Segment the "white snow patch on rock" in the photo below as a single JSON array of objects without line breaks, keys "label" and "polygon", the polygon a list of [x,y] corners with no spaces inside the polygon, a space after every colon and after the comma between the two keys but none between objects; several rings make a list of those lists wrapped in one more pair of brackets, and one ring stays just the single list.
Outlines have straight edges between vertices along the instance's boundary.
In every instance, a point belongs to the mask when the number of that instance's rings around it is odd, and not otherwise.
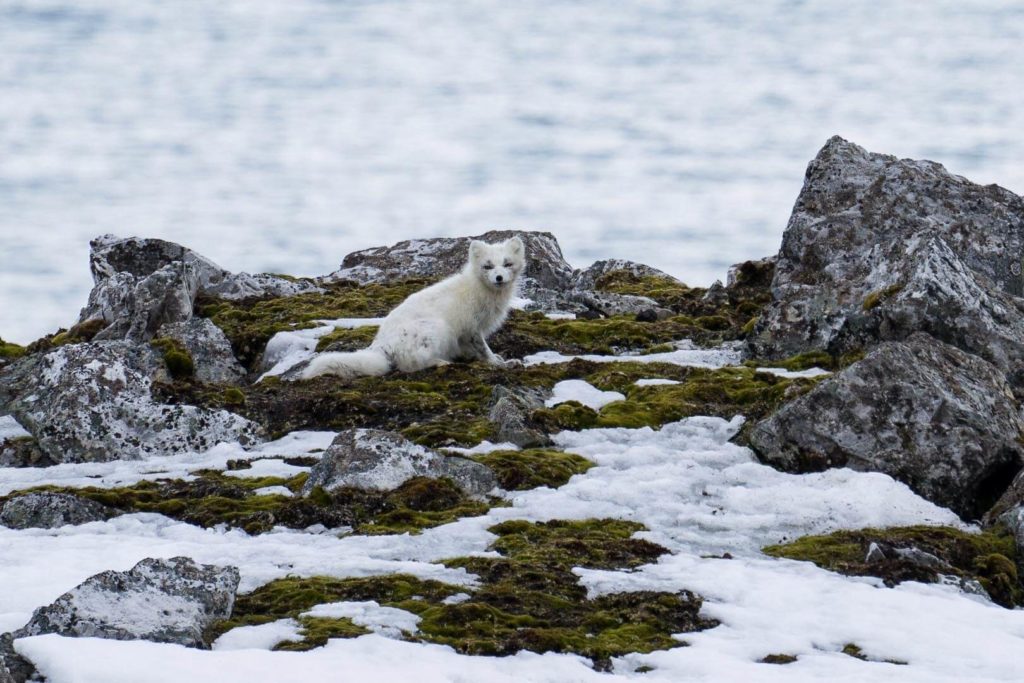
[{"label": "white snow patch on rock", "polygon": [[244,626],[235,628],[221,635],[212,645],[212,649],[216,651],[239,650],[270,650],[276,645],[283,642],[292,642],[302,640],[300,633],[300,625],[294,619],[281,619],[269,623],[253,626]]},{"label": "white snow patch on rock", "polygon": [[421,617],[404,610],[380,605],[375,601],[363,601],[361,602],[337,602],[318,605],[300,616],[335,618],[348,618],[354,623],[386,637],[399,638],[405,633],[416,633]]},{"label": "white snow patch on rock", "polygon": [[545,401],[545,406],[552,407],[568,401],[576,401],[595,410],[599,410],[604,406],[613,402],[625,400],[625,396],[619,392],[611,391],[602,391],[583,380],[573,379],[559,382],[553,387],[552,396]]},{"label": "white snow patch on rock", "polygon": [[13,416],[8,415],[4,415],[0,417],[0,442],[11,439],[30,437],[31,435],[25,428],[21,426]]}]

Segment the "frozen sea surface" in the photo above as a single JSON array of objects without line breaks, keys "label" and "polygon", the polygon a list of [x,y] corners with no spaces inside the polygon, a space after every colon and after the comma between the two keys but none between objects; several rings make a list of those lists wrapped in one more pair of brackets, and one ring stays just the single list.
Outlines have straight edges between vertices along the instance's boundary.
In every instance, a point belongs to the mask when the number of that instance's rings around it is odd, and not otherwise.
[{"label": "frozen sea surface", "polygon": [[6,0],[0,4],[0,336],[22,343],[74,320],[88,293],[87,240],[103,232],[165,237],[188,245],[233,270],[326,274],[351,250],[413,237],[465,234],[502,226],[552,230],[576,266],[607,256],[645,261],[698,285],[722,277],[729,263],[774,253],[808,161],[831,134],[841,134],[873,150],[937,160],[970,179],[1024,191],[1024,71],[1024,6],[1020,2],[939,0],[927,3],[811,3],[781,0],[745,3],[595,0],[376,2],[309,0]]}]

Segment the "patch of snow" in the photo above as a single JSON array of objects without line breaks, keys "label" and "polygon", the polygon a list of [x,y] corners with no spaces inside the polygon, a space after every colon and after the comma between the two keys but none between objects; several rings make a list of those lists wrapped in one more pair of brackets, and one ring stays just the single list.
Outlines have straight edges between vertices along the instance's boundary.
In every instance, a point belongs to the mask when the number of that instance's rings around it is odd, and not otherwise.
[{"label": "patch of snow", "polygon": [[276,486],[270,486],[258,488],[253,492],[257,495],[277,495],[292,498],[295,494],[288,488],[284,486],[278,485]]},{"label": "patch of snow", "polygon": [[471,595],[467,593],[456,593],[445,598],[442,603],[446,605],[453,605],[462,603],[471,598]]},{"label": "patch of snow", "polygon": [[[67,463],[44,468],[0,468],[0,496],[12,491],[47,484],[78,487],[89,486],[108,488],[130,485],[143,480],[166,479],[193,479],[192,471],[199,469],[225,469],[229,460],[246,460],[273,455],[316,455],[328,446],[337,434],[333,432],[303,431],[292,433],[278,440],[261,444],[248,450],[237,444],[221,443],[202,453],[191,453],[140,460],[93,463]],[[253,469],[228,472],[235,476],[291,476],[309,469],[285,464],[280,461],[253,460]]]},{"label": "patch of snow", "polygon": [[13,416],[8,415],[0,416],[0,442],[8,439],[12,439],[30,437],[31,435],[25,428],[21,426]]},{"label": "patch of snow", "polygon": [[510,442],[493,443],[489,441],[485,440],[472,447],[464,447],[446,446],[443,450],[459,453],[463,455],[478,455],[500,450],[522,450],[519,446]]},{"label": "patch of snow", "polygon": [[763,372],[785,378],[811,378],[833,374],[833,372],[816,367],[798,371],[793,371],[782,368],[766,367],[755,368],[757,372]]},{"label": "patch of snow", "polygon": [[545,313],[545,317],[552,320],[575,320],[578,316],[574,313],[556,312]]},{"label": "patch of snow", "polygon": [[568,401],[576,401],[595,410],[599,410],[604,406],[613,402],[625,400],[625,396],[619,392],[611,391],[602,391],[583,380],[573,379],[559,382],[554,386],[552,396],[545,401],[545,406],[552,407]]},{"label": "patch of snow", "polygon": [[565,363],[577,358],[595,362],[617,362],[666,363],[689,367],[716,368],[739,364],[742,359],[741,351],[731,347],[720,347],[713,349],[678,349],[668,352],[638,355],[566,355],[553,351],[545,351],[527,356],[522,360],[526,366],[541,364],[550,364]]},{"label": "patch of snow", "polygon": [[405,633],[416,633],[421,617],[404,610],[380,605],[375,601],[364,601],[362,602],[337,602],[318,605],[301,616],[335,618],[349,618],[354,623],[386,637],[399,638]]},{"label": "patch of snow", "polygon": [[269,623],[253,626],[244,626],[235,628],[221,635],[212,645],[212,649],[216,651],[257,649],[264,650],[270,650],[279,643],[288,641],[292,642],[302,640],[300,633],[300,625],[294,619],[281,619]]},{"label": "patch of snow", "polygon": [[652,386],[673,385],[681,383],[675,380],[658,378],[646,378],[642,379],[638,379],[633,383],[637,386]]},{"label": "patch of snow", "polygon": [[304,472],[309,472],[310,467],[287,464],[284,460],[276,458],[264,458],[250,461],[251,467],[246,469],[231,470],[224,472],[225,475],[238,478],[250,478],[277,477],[288,478]]}]

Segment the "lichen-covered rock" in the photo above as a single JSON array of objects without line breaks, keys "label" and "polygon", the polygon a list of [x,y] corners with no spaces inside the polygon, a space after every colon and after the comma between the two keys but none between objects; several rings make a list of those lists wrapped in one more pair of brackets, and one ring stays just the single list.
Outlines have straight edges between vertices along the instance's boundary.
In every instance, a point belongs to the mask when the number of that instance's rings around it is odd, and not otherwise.
[{"label": "lichen-covered rock", "polygon": [[650,266],[623,259],[607,259],[597,261],[587,268],[575,271],[572,281],[572,287],[577,290],[590,291],[596,289],[599,281],[605,275],[618,271],[623,271],[638,279],[649,277],[666,278],[670,280],[676,279],[660,270]]},{"label": "lichen-covered rock", "polygon": [[112,235],[104,235],[91,241],[90,265],[94,281],[88,304],[81,313],[79,321],[102,320],[106,326],[95,336],[96,340],[125,339],[142,342],[153,337],[161,325],[188,321],[192,317],[195,298],[200,293],[231,300],[269,296],[279,297],[320,290],[313,282],[269,275],[232,274],[206,258],[180,245],[162,240],[131,237],[123,239]]},{"label": "lichen-covered rock", "polygon": [[168,405],[155,402],[151,392],[153,378],[166,377],[162,359],[148,344],[136,345],[122,340],[69,345],[22,359],[0,374],[0,411],[11,414],[32,434],[41,450],[54,462],[83,462],[141,458],[187,451],[203,451],[222,441],[252,443],[260,440],[263,432],[256,424],[224,410],[210,410],[187,405]]},{"label": "lichen-covered rock", "polygon": [[450,478],[468,494],[484,495],[496,486],[496,479],[489,468],[466,458],[443,455],[414,443],[395,433],[371,429],[350,429],[340,432],[311,471],[302,492],[308,496],[317,486],[329,491],[345,487],[381,491],[390,490],[415,477]]},{"label": "lichen-covered rock", "polygon": [[948,507],[967,519],[980,518],[1024,463],[1024,425],[1008,385],[993,365],[919,332],[904,342],[883,343],[860,361],[820,383],[815,389],[786,405],[750,432],[750,443],[763,461],[788,472],[806,472],[838,467],[889,474],[929,500]]},{"label": "lichen-covered rock", "polygon": [[773,301],[756,326],[752,349],[756,356],[779,358],[810,350],[829,350],[838,345],[902,338],[920,329],[976,354],[985,333],[996,336],[986,347],[985,357],[1013,374],[1022,354],[1018,340],[1024,314],[1014,297],[1024,295],[1024,199],[996,185],[980,186],[947,172],[940,164],[871,153],[839,137],[832,137],[809,166],[804,184],[783,237],[772,284]]},{"label": "lichen-covered rock", "polygon": [[106,571],[91,577],[47,606],[38,608],[26,625],[13,634],[17,638],[51,633],[75,637],[94,637],[121,640],[146,640],[165,643],[175,643],[191,647],[206,647],[202,634],[213,622],[230,616],[239,580],[237,568],[198,564],[184,556],[169,559],[144,559],[127,572]]},{"label": "lichen-covered rock", "polygon": [[329,281],[350,280],[363,284],[378,283],[407,278],[442,278],[459,271],[465,265],[469,243],[475,239],[493,243],[517,236],[523,240],[526,250],[527,266],[521,278],[521,293],[534,301],[534,308],[558,308],[560,303],[565,303],[563,295],[571,290],[574,270],[565,260],[555,237],[547,232],[496,230],[474,237],[436,238],[403,241],[389,247],[377,247],[352,253],[345,257],[339,270],[326,277]]},{"label": "lichen-covered rock", "polygon": [[77,496],[64,493],[40,492],[27,494],[11,498],[0,506],[0,525],[15,529],[40,528],[58,528],[65,525],[77,525],[95,521],[103,521],[117,514],[98,502]]},{"label": "lichen-covered rock", "polygon": [[499,385],[494,388],[491,397],[491,407],[488,418],[495,426],[495,437],[497,442],[510,442],[522,448],[532,448],[549,445],[551,441],[549,437],[535,425],[531,423],[530,416],[534,411],[543,408],[545,399],[551,394],[549,390],[520,388],[515,390]]},{"label": "lichen-covered rock", "polygon": [[185,322],[165,324],[157,331],[157,337],[173,339],[181,344],[189,352],[194,364],[194,375],[197,380],[208,383],[238,385],[245,380],[246,374],[244,369],[235,357],[230,343],[223,331],[207,318],[193,318]]},{"label": "lichen-covered rock", "polygon": [[0,415],[0,467],[19,467],[48,466],[54,464],[39,448],[33,436],[19,424],[13,416],[7,415]]}]

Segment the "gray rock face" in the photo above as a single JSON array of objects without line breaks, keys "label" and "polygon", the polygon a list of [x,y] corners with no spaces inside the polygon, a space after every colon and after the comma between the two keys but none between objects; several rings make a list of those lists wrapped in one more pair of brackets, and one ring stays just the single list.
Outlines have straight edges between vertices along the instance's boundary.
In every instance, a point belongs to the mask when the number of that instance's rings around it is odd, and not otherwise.
[{"label": "gray rock face", "polygon": [[1024,314],[1017,297],[1024,294],[1024,200],[999,186],[980,186],[947,172],[940,164],[869,153],[856,145],[834,136],[809,165],[804,184],[784,235],[772,284],[773,302],[757,326],[751,348],[757,355],[778,358],[813,349],[839,351],[879,340],[901,339],[922,329],[956,346],[985,357],[1007,372],[1014,384],[1024,353],[1021,347]]},{"label": "gray rock face", "polygon": [[522,448],[533,448],[551,444],[550,437],[530,424],[530,416],[534,410],[544,407],[544,402],[551,392],[536,390],[515,390],[499,385],[492,390],[489,420],[494,423],[497,442],[510,442]]},{"label": "gray rock face", "polygon": [[9,633],[0,634],[0,683],[23,683],[32,680],[36,673],[34,665],[16,652],[13,646],[13,636]]},{"label": "gray rock face", "polygon": [[226,299],[239,299],[262,296],[288,296],[309,291],[321,291],[313,282],[267,275],[232,274],[200,255],[180,245],[157,239],[127,238],[105,235],[91,241],[90,263],[94,284],[88,303],[79,316],[81,322],[99,319],[108,325],[96,335],[95,340],[128,339],[136,342],[151,339],[162,325],[188,321],[192,317],[194,301],[199,292]]},{"label": "gray rock face", "polygon": [[230,342],[222,330],[207,318],[193,318],[187,321],[165,324],[159,328],[156,336],[170,338],[179,342],[189,351],[195,366],[195,378],[201,382],[236,385],[244,382],[246,375],[245,371],[234,355]]},{"label": "gray rock face", "polygon": [[170,559],[144,559],[127,572],[108,571],[95,575],[60,597],[51,605],[37,609],[28,623],[13,634],[17,638],[52,633],[75,637],[95,637],[120,640],[145,640],[204,648],[203,631],[215,621],[230,616],[239,580],[237,568],[200,565],[185,556]]},{"label": "gray rock face", "polygon": [[117,514],[100,503],[74,495],[44,492],[45,493],[32,493],[12,498],[0,506],[0,525],[15,529],[40,528],[58,528],[65,525],[77,525],[95,521],[103,521]]},{"label": "gray rock face", "polygon": [[392,432],[370,429],[351,429],[340,432],[311,471],[303,490],[305,496],[318,486],[328,490],[351,487],[367,490],[387,491],[396,488],[413,477],[450,478],[466,492],[473,495],[484,495],[496,486],[496,480],[490,469],[469,459],[452,456],[445,456],[411,442]]},{"label": "gray rock face", "polygon": [[523,241],[526,249],[527,266],[521,280],[522,295],[534,300],[537,306],[551,305],[572,289],[573,269],[565,260],[555,237],[547,232],[496,230],[474,237],[440,238],[402,241],[390,247],[377,247],[352,253],[345,257],[339,270],[325,278],[332,281],[350,280],[365,284],[414,277],[440,278],[459,272],[466,262],[469,244],[475,238],[492,244],[518,235]]},{"label": "gray rock face", "polygon": [[39,448],[54,462],[83,462],[141,458],[190,450],[204,450],[222,441],[258,442],[263,432],[257,425],[229,412],[210,410],[184,405],[167,405],[156,402],[151,395],[152,379],[164,373],[162,361],[148,344],[136,345],[129,342],[111,341],[61,346],[46,354],[27,357],[6,369],[0,377],[0,412],[10,413],[35,438]]},{"label": "gray rock face", "polygon": [[783,406],[776,414],[754,427],[749,442],[763,461],[788,472],[806,472],[838,467],[889,474],[929,500],[950,508],[967,519],[979,519],[1024,463],[1024,448],[1021,444],[1024,425],[1009,387],[996,367],[919,332],[904,342],[884,342],[860,361],[820,383],[814,390]]}]

